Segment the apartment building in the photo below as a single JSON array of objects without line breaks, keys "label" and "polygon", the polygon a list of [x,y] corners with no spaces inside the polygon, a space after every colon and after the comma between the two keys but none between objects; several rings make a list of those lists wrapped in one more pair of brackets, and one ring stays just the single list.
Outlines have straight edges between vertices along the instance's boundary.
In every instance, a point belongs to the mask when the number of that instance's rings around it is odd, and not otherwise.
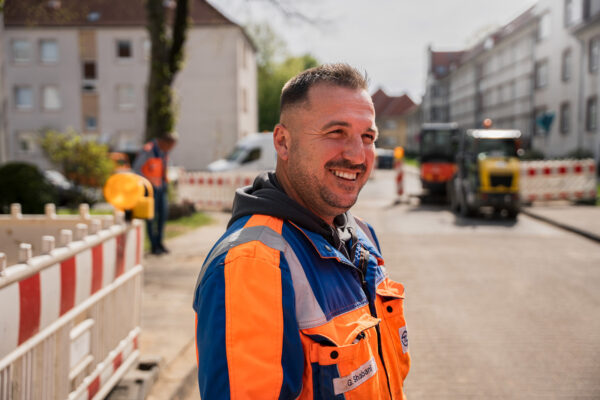
[{"label": "apartment building", "polygon": [[[597,96],[598,88],[595,63],[600,55],[600,42],[597,38],[600,21],[597,15],[600,0],[540,0],[537,4],[488,36],[472,48],[464,52],[438,52],[428,49],[430,64],[428,70],[426,100],[422,104],[424,121],[455,121],[465,128],[481,126],[483,119],[492,118],[495,127],[520,129],[524,136],[524,145],[540,151],[550,157],[562,157],[581,149],[591,152],[598,160],[600,156],[596,131]],[[460,53],[458,59],[449,64],[444,56]],[[553,122],[545,127],[542,120]],[[442,75],[438,71],[449,71]]]},{"label": "apartment building", "polygon": [[379,137],[377,141],[377,146],[383,148],[393,148],[397,146],[406,146],[407,142],[407,121],[406,116],[409,111],[416,106],[410,97],[406,94],[399,96],[388,96],[383,89],[378,89],[372,96],[376,117],[376,122],[379,132]]},{"label": "apartment building", "polygon": [[536,28],[536,18],[531,7],[518,17],[489,36],[464,54],[459,65],[452,73],[449,84],[450,88],[449,100],[450,114],[449,121],[457,121],[461,127],[480,127],[483,120],[490,117],[497,128],[519,129],[528,139],[531,129],[532,98],[531,91],[531,72],[533,68],[532,50]]},{"label": "apartment building", "polygon": [[536,5],[536,13],[539,17],[538,32],[533,52],[535,61],[533,77],[533,89],[536,121],[545,114],[554,118],[548,131],[537,125],[532,146],[551,157],[560,157],[582,147],[583,125],[580,117],[581,105],[579,100],[580,84],[579,86],[583,53],[576,37],[572,35],[569,28],[581,21],[582,11],[582,0],[540,0]]},{"label": "apartment building", "polygon": [[428,46],[427,51],[428,68],[425,94],[422,100],[422,115],[425,122],[444,122],[448,120],[450,116],[450,107],[449,103],[450,89],[450,78],[451,74],[460,63],[460,61],[465,52],[463,51],[433,51],[431,46]]},{"label": "apartment building", "polygon": [[[144,0],[121,2],[114,0],[80,2],[76,0],[13,0],[5,2],[4,78],[7,101],[7,159],[33,162],[45,168],[50,164],[43,158],[39,144],[40,132],[48,128],[62,131],[73,129],[88,138],[107,143],[113,151],[136,152],[144,142],[146,90],[150,45],[146,28]],[[256,76],[255,48],[241,27],[230,21],[204,0],[191,0],[190,5],[191,22],[185,47],[185,62],[174,83],[176,107],[178,111],[177,128],[181,139],[171,154],[172,163],[190,170],[198,170],[231,150],[238,138],[257,129]],[[167,14],[175,2],[164,2]]]},{"label": "apartment building", "polygon": [[595,154],[597,160],[600,160],[600,135],[598,127],[598,101],[600,94],[600,0],[586,0],[583,4],[581,20],[571,24],[569,28],[577,39],[582,56],[579,68],[579,84],[580,91],[578,101],[580,107],[578,115],[582,128],[578,140],[580,147]]}]

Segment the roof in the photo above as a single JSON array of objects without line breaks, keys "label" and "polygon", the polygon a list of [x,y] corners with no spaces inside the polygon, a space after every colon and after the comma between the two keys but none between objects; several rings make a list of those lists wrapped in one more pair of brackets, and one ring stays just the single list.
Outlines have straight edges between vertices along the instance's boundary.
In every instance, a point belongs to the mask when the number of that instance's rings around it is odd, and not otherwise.
[{"label": "roof", "polygon": [[[6,27],[30,27],[34,26],[51,27],[76,26],[86,27],[101,26],[146,26],[146,11],[145,6],[146,0],[11,0],[6,0],[4,8],[4,21]],[[205,0],[190,0],[189,13],[193,25],[236,25],[222,14]],[[170,3],[165,0],[166,4],[174,4],[174,0]]]},{"label": "roof", "polygon": [[400,96],[388,96],[382,89],[378,89],[372,96],[375,112],[377,117],[390,117],[401,116],[411,109],[416,106],[416,105],[408,95],[404,94]]}]

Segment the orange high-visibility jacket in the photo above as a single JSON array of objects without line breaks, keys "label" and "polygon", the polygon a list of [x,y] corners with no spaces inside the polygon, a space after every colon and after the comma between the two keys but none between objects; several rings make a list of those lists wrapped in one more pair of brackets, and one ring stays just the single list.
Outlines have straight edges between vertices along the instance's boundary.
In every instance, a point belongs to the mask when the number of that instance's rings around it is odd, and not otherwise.
[{"label": "orange high-visibility jacket", "polygon": [[160,149],[156,140],[154,140],[145,144],[142,151],[136,156],[133,167],[134,171],[148,179],[154,188],[162,188],[167,182],[167,169],[168,155]]},{"label": "orange high-visibility jacket", "polygon": [[406,325],[404,317],[404,287],[387,277],[376,237],[371,227],[356,218],[358,242],[354,264],[334,248],[320,235],[278,218],[264,215],[254,215],[241,218],[234,222],[208,255],[198,278],[194,299],[198,364],[198,379],[202,399],[404,399],[403,383],[410,366]]}]

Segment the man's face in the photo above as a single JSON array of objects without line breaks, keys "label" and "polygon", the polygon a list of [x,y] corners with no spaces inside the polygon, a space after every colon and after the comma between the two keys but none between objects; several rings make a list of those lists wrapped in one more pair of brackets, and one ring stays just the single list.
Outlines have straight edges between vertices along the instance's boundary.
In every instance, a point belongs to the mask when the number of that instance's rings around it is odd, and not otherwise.
[{"label": "man's face", "polygon": [[296,106],[286,111],[282,118],[282,122],[289,134],[289,144],[287,153],[280,153],[280,157],[283,161],[284,178],[282,184],[290,196],[329,223],[334,217],[346,211],[354,205],[360,191],[369,177],[375,157],[374,144],[377,135],[374,108],[370,97],[366,91],[346,88],[325,84],[317,84],[309,90],[307,103]]}]

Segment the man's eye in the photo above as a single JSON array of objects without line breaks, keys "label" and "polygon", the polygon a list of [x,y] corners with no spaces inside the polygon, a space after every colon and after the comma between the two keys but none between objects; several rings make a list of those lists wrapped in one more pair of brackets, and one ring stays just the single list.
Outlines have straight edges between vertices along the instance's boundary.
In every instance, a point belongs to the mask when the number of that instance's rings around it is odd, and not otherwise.
[{"label": "man's eye", "polygon": [[370,134],[365,134],[364,133],[363,138],[366,141],[364,142],[370,143],[374,142],[375,138],[375,136]]}]

